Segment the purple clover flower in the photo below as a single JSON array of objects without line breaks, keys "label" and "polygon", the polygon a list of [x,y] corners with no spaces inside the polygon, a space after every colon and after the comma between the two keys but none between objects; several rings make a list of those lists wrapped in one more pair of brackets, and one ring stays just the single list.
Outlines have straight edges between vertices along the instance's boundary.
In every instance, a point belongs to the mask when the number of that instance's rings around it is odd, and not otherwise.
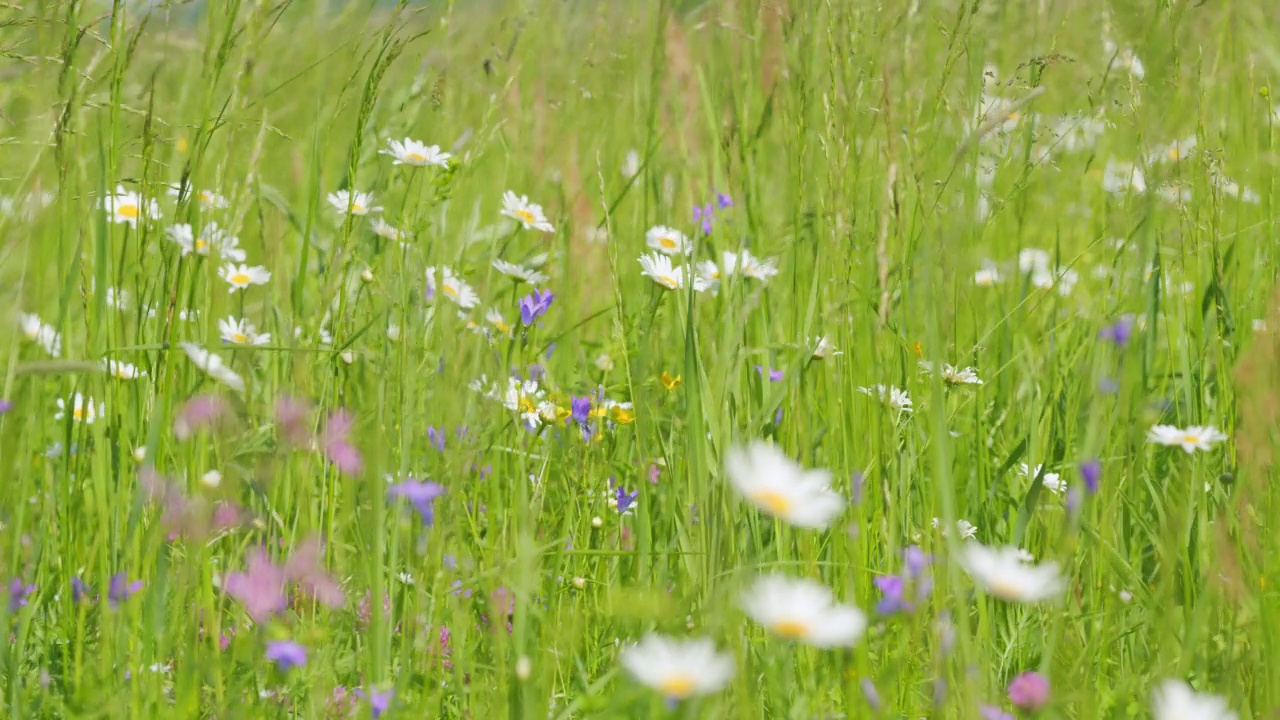
[{"label": "purple clover flower", "polygon": [[347,475],[357,475],[362,468],[362,461],[359,450],[347,439],[354,425],[354,417],[347,410],[338,410],[329,417],[324,430],[322,447],[325,455],[339,471]]},{"label": "purple clover flower", "polygon": [[554,299],[554,295],[549,289],[543,290],[534,289],[533,293],[522,298],[519,302],[519,308],[522,324],[527,327],[533,324],[534,320],[543,315],[548,311]]},{"label": "purple clover flower", "polygon": [[180,440],[185,440],[189,438],[198,430],[217,421],[230,412],[229,406],[225,400],[220,397],[211,395],[202,395],[191,398],[178,409],[173,424],[173,430],[176,437]]},{"label": "purple clover flower", "polygon": [[1050,696],[1050,684],[1048,678],[1036,671],[1026,671],[1015,677],[1011,682],[1008,688],[1008,697],[1014,706],[1026,712],[1036,712],[1042,708],[1048,703]]},{"label": "purple clover flower", "polygon": [[268,642],[265,652],[265,658],[275,663],[278,669],[285,671],[297,666],[304,666],[307,661],[307,651],[305,646],[290,640],[278,640]]},{"label": "purple clover flower", "polygon": [[446,492],[444,486],[434,482],[411,479],[391,486],[388,491],[388,497],[393,499],[399,497],[405,498],[419,514],[425,527],[430,528],[434,523],[434,501]]}]

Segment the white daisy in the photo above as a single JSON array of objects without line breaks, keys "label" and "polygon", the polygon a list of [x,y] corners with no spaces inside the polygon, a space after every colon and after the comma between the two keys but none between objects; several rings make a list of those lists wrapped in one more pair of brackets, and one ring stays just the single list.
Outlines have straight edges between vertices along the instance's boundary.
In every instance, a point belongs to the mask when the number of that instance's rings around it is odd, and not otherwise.
[{"label": "white daisy", "polygon": [[380,154],[392,156],[396,165],[425,166],[436,166],[447,169],[450,153],[442,152],[439,146],[429,146],[408,137],[402,142],[394,140],[389,140],[389,149],[380,151]]},{"label": "white daisy", "polygon": [[1192,135],[1172,142],[1166,145],[1160,145],[1153,148],[1146,157],[1147,164],[1156,164],[1168,162],[1178,162],[1187,158],[1192,154],[1197,144],[1196,135]]},{"label": "white daisy", "polygon": [[794,579],[779,575],[760,577],[741,599],[743,609],[754,620],[784,639],[799,641],[817,647],[846,647],[854,645],[862,636],[867,626],[867,616],[856,607],[836,603],[831,590],[822,584],[806,579]]},{"label": "white daisy", "polygon": [[1247,187],[1243,187],[1236,182],[1227,177],[1217,173],[1212,173],[1210,177],[1210,182],[1214,187],[1227,196],[1235,198],[1243,202],[1251,204],[1258,204],[1261,199],[1257,192]]},{"label": "white daisy", "polygon": [[511,336],[512,330],[511,326],[497,309],[492,308],[486,311],[485,320],[498,332],[505,336]]},{"label": "white daisy", "polygon": [[[640,256],[638,260],[642,267],[642,273],[660,285],[671,290],[680,289],[685,286],[685,268],[673,265],[669,256],[653,253]],[[707,290],[711,285],[702,277],[698,276],[694,278],[694,290],[700,292]]]},{"label": "white daisy", "polygon": [[546,217],[541,206],[530,202],[526,196],[517,196],[513,191],[507,190],[503,197],[503,207],[501,214],[516,220],[526,229],[533,229],[548,233],[554,232],[554,229]]},{"label": "white daisy", "polygon": [[1134,79],[1142,80],[1145,75],[1145,69],[1143,63],[1130,48],[1119,48],[1112,40],[1105,40],[1104,45],[1104,53],[1110,63],[1109,68],[1127,71]]},{"label": "white daisy", "polygon": [[[454,270],[448,266],[431,266],[426,269],[426,282],[429,292],[434,293],[439,290],[441,294],[463,309],[469,309],[475,307],[480,301],[479,297],[468,284],[455,274]],[[437,279],[437,269],[440,273]]]},{"label": "white daisy", "polygon": [[492,267],[501,273],[516,280],[520,281],[533,285],[541,284],[549,280],[549,276],[542,273],[535,269],[498,259],[492,261]]},{"label": "white daisy", "polygon": [[134,365],[126,362],[111,360],[103,360],[101,364],[102,371],[117,379],[124,380],[134,380],[147,375],[146,371],[141,369]]},{"label": "white daisy", "polygon": [[732,447],[726,455],[725,463],[729,481],[744,498],[768,514],[799,527],[822,529],[828,527],[846,505],[845,500],[830,487],[831,473],[823,469],[806,470],[788,458],[776,446],[757,440],[744,447]]},{"label": "white daisy", "polygon": [[993,265],[987,265],[976,271],[973,277],[974,284],[980,287],[990,287],[999,283],[1002,278],[999,270]]},{"label": "white daisy", "polygon": [[1144,175],[1140,168],[1131,163],[1109,160],[1103,171],[1102,187],[1105,191],[1116,194],[1131,191],[1140,194],[1145,192],[1147,188]]},{"label": "white daisy", "polygon": [[194,237],[193,230],[189,224],[176,224],[167,229],[168,237],[181,248],[183,257],[190,254],[209,255],[214,251],[221,259],[234,262],[244,262],[247,256],[244,250],[239,247],[239,238],[219,227],[216,222],[210,222],[202,228],[199,238]]},{"label": "white daisy", "polygon": [[[1067,488],[1065,482],[1061,480],[1059,473],[1045,472],[1042,479],[1042,483],[1045,488],[1056,494],[1061,494],[1065,492]],[[1043,465],[1038,465],[1033,468],[1025,463],[1020,463],[1018,467],[1019,474],[1026,478],[1033,479],[1041,473]]]},{"label": "white daisy", "polygon": [[[951,386],[962,385],[981,385],[985,382],[979,378],[975,369],[971,367],[959,368],[951,364],[943,363],[941,373],[944,383]],[[924,374],[932,374],[934,366],[932,362],[921,360],[919,364],[920,371]]]},{"label": "white daisy", "polygon": [[[958,519],[955,523],[955,527],[961,540],[976,538],[977,527],[964,519]],[[932,520],[932,528],[939,530],[943,537],[948,537],[949,533],[943,525],[943,521],[935,516]]]},{"label": "white daisy", "polygon": [[240,345],[266,345],[270,343],[271,337],[269,333],[259,334],[253,324],[246,319],[238,319],[232,316],[219,320],[218,324],[221,340],[225,343]]},{"label": "white daisy", "polygon": [[27,313],[19,313],[19,321],[23,334],[27,339],[40,345],[52,357],[61,357],[61,336],[53,327],[43,322],[38,315]]},{"label": "white daisy", "polygon": [[186,342],[178,344],[197,367],[213,378],[237,391],[243,392],[245,387],[243,379],[228,367],[220,356],[190,342]]},{"label": "white daisy", "polygon": [[251,285],[264,285],[271,279],[271,273],[265,268],[261,266],[250,266],[243,264],[228,264],[219,268],[219,276],[230,285],[229,292],[234,292],[245,289]]},{"label": "white daisy", "polygon": [[812,342],[812,358],[819,360],[824,360],[830,357],[842,355],[844,351],[839,351],[834,344],[826,335],[814,338]]},{"label": "white daisy", "polygon": [[382,207],[374,205],[374,197],[369,193],[358,191],[338,190],[328,195],[327,200],[337,213],[364,216],[372,212],[380,212]]},{"label": "white daisy", "polygon": [[1048,272],[1052,265],[1052,257],[1049,252],[1039,248],[1025,248],[1019,251],[1018,258],[1019,271],[1025,274],[1044,272]]},{"label": "white daisy", "polygon": [[105,292],[105,296],[104,300],[107,307],[122,311],[128,309],[129,297],[128,292],[124,289],[112,287],[108,287]]},{"label": "white daisy", "polygon": [[1036,565],[1024,561],[1018,548],[1010,546],[991,548],[972,540],[961,548],[960,562],[976,583],[982,586],[986,592],[1005,601],[1032,603],[1048,600],[1060,594],[1067,586],[1057,563],[1052,561]]},{"label": "white daisy", "polygon": [[124,186],[117,186],[116,193],[107,196],[102,200],[101,207],[110,214],[112,222],[128,224],[132,227],[136,227],[139,220],[157,219],[160,215],[158,205],[154,200],[145,198],[138,193],[125,190]]},{"label": "white daisy", "polygon": [[1238,715],[1229,706],[1223,697],[1207,693],[1198,693],[1186,682],[1176,679],[1166,679],[1152,692],[1152,703],[1155,720],[1238,720]]},{"label": "white daisy", "polygon": [[[535,380],[522,381],[520,378],[512,377],[507,380],[507,387],[498,398],[504,407],[520,416],[522,420],[532,427],[538,427],[542,421],[542,416],[537,407],[543,402],[544,392]],[[496,394],[496,386],[492,392]]]},{"label": "white daisy", "polygon": [[[72,398],[70,410],[70,416],[73,421],[86,424],[93,424],[97,417],[105,414],[105,406],[100,402],[96,403],[91,397],[87,397],[79,393],[75,393]],[[54,418],[60,420],[67,416],[67,403],[61,398],[57,398],[56,403],[58,410]]]},{"label": "white daisy", "polygon": [[[229,202],[226,197],[218,193],[207,190],[197,190],[194,195],[201,207],[207,209],[219,209],[229,207]],[[189,190],[190,186],[185,186],[179,183],[176,183],[169,186],[168,195],[171,197],[178,198],[182,196],[185,190]]]},{"label": "white daisy", "polygon": [[876,384],[871,386],[857,388],[859,392],[878,399],[887,406],[901,413],[911,413],[913,409],[913,403],[906,391],[895,386],[888,386],[881,384]]},{"label": "white daisy", "polygon": [[648,230],[646,234],[646,244],[651,248],[665,255],[688,255],[692,253],[693,245],[682,232],[674,228],[658,225]]},{"label": "white daisy", "polygon": [[693,696],[713,693],[727,685],[736,670],[732,656],[717,651],[714,642],[708,638],[682,640],[651,633],[638,643],[625,647],[620,656],[620,663],[635,679],[671,700],[682,700]]},{"label": "white daisy", "polygon": [[1181,430],[1175,426],[1158,424],[1149,429],[1147,436],[1148,442],[1166,446],[1177,446],[1182,448],[1186,453],[1191,454],[1198,450],[1203,451],[1211,451],[1216,443],[1227,440],[1227,436],[1213,426],[1192,426]]},{"label": "white daisy", "polygon": [[400,242],[412,236],[408,231],[401,230],[391,225],[381,218],[377,218],[371,223],[371,228],[375,234],[388,240]]},{"label": "white daisy", "polygon": [[[776,264],[776,260],[772,258],[763,259],[755,257],[748,250],[743,250],[734,258],[738,271],[746,277],[765,282],[777,275],[779,271]],[[724,256],[727,265],[728,258],[734,254],[725,251]]]}]

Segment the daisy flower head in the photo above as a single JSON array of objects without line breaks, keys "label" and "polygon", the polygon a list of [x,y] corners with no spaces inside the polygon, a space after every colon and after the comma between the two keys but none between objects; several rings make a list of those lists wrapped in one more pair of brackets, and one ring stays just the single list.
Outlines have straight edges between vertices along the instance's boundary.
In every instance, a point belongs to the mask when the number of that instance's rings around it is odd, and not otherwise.
[{"label": "daisy flower head", "polygon": [[625,647],[620,656],[620,663],[636,680],[661,694],[669,700],[676,701],[721,690],[733,677],[735,670],[733,657],[718,651],[712,639],[704,638],[682,640],[651,633],[635,644]]},{"label": "daisy flower head", "polygon": [[102,402],[95,402],[91,397],[87,397],[79,393],[75,393],[72,397],[70,405],[62,398],[55,399],[58,410],[54,419],[62,420],[69,415],[74,422],[87,424],[93,424],[98,416],[105,414],[105,408]]},{"label": "daisy flower head", "polygon": [[426,269],[426,281],[428,292],[433,296],[438,292],[463,309],[471,309],[480,303],[479,297],[471,287],[457,275],[450,266],[431,266]]},{"label": "daisy flower head", "polygon": [[[735,256],[735,263],[738,270],[742,275],[758,281],[766,282],[779,273],[775,259],[771,258],[762,259],[754,256],[746,249]],[[726,263],[728,265],[728,258],[732,253],[724,252]]]},{"label": "daisy flower head", "polygon": [[888,407],[895,410],[900,414],[910,414],[913,410],[913,402],[905,391],[895,386],[889,386],[881,384],[876,384],[865,387],[859,387],[858,391],[864,394],[878,399]]},{"label": "daisy flower head", "polygon": [[1181,447],[1186,453],[1191,454],[1198,450],[1207,452],[1212,450],[1215,444],[1227,440],[1227,436],[1214,426],[1191,426],[1181,430],[1175,426],[1158,424],[1149,429],[1147,436],[1148,442],[1159,445]]},{"label": "daisy flower head", "polygon": [[674,228],[658,225],[649,229],[646,234],[646,244],[651,248],[665,255],[688,255],[692,253],[693,245],[682,232]]},{"label": "daisy flower head", "polygon": [[372,212],[380,212],[382,207],[374,205],[374,199],[371,193],[358,191],[338,190],[328,195],[327,200],[334,210],[343,215],[365,216]]},{"label": "daisy flower head", "polygon": [[502,215],[512,218],[519,222],[524,229],[532,229],[547,233],[554,233],[554,228],[547,219],[541,206],[530,202],[527,196],[518,196],[512,191],[508,190],[504,193]]},{"label": "daisy flower head", "polygon": [[831,473],[825,469],[807,470],[791,460],[776,446],[757,440],[744,447],[740,446],[730,449],[726,456],[726,469],[730,483],[745,499],[767,514],[801,528],[825,529],[845,507],[846,501],[831,488]]},{"label": "daisy flower head", "polygon": [[1153,148],[1146,158],[1148,164],[1157,164],[1169,162],[1178,162],[1187,158],[1194,152],[1198,141],[1194,134],[1185,138],[1176,140],[1166,145],[1160,145]]},{"label": "daisy flower head", "polygon": [[697,275],[701,282],[714,291],[718,286],[722,277],[722,272],[720,268],[714,261],[706,260],[697,263],[696,268]]},{"label": "daisy flower head", "polygon": [[167,229],[167,236],[181,248],[183,256],[195,254],[206,256],[214,252],[222,259],[233,262],[244,262],[247,256],[244,250],[239,247],[239,238],[218,226],[216,222],[212,222],[202,228],[199,238],[195,237],[192,228],[189,224],[176,224]]},{"label": "daisy flower head", "polygon": [[510,377],[507,382],[507,386],[498,397],[503,406],[507,409],[516,413],[530,426],[536,428],[542,423],[542,415],[539,410],[539,405],[544,402],[545,391],[541,389],[536,380],[522,380],[517,377]]},{"label": "daisy flower head", "polygon": [[[1047,472],[1043,472],[1042,483],[1044,488],[1056,494],[1061,494],[1065,492],[1067,488],[1065,482],[1061,480],[1059,473]],[[1033,468],[1025,463],[1020,463],[1018,467],[1019,475],[1033,480],[1040,475],[1044,465],[1038,465]]]},{"label": "daisy flower head", "polygon": [[1238,720],[1238,715],[1229,706],[1223,697],[1207,693],[1198,693],[1186,682],[1175,679],[1166,679],[1152,692],[1152,703],[1155,720]]},{"label": "daisy flower head", "polygon": [[1008,546],[993,548],[971,540],[961,548],[960,563],[977,584],[983,587],[987,593],[1007,602],[1036,603],[1051,599],[1061,594],[1067,585],[1057,563],[1052,561],[1037,565],[1029,563],[1019,548]]},{"label": "daisy flower head", "polygon": [[1143,171],[1132,163],[1109,160],[1103,171],[1102,188],[1109,193],[1118,194],[1131,191],[1138,194],[1144,193],[1147,188]]},{"label": "daisy flower head", "polygon": [[406,137],[403,142],[392,139],[388,141],[389,149],[381,150],[380,154],[388,155],[394,158],[394,165],[406,165],[418,167],[429,166],[436,166],[447,169],[450,153],[442,152],[439,146],[428,146],[423,143]]},{"label": "daisy flower head", "polygon": [[973,280],[974,285],[981,287],[992,287],[1001,282],[1002,278],[1000,271],[994,264],[984,263],[985,265],[974,273]]},{"label": "daisy flower head", "polygon": [[271,337],[269,333],[262,334],[258,333],[256,327],[246,319],[238,319],[229,315],[227,318],[218,320],[218,326],[221,339],[224,343],[239,345],[266,345],[270,343]]},{"label": "daisy flower head", "polygon": [[[655,253],[650,253],[641,256],[638,260],[642,267],[642,273],[658,284],[667,289],[674,290],[683,288],[685,284],[685,268],[673,265],[670,257]],[[694,281],[694,290],[700,292],[707,290],[711,286],[703,276],[695,276]]]},{"label": "daisy flower head", "polygon": [[53,327],[43,322],[38,315],[27,313],[19,313],[19,322],[22,332],[27,339],[38,344],[52,357],[60,357],[61,351],[61,336]]},{"label": "daisy flower head", "polygon": [[229,292],[233,293],[239,290],[243,290],[251,285],[265,285],[271,278],[271,272],[261,266],[252,266],[230,263],[219,268],[219,276],[229,284]]},{"label": "daisy flower head", "polygon": [[1116,43],[1107,39],[1104,43],[1104,53],[1110,63],[1109,68],[1127,71],[1134,79],[1141,80],[1145,77],[1145,68],[1142,62],[1136,55],[1131,48],[1119,48]]},{"label": "daisy flower head", "polygon": [[169,185],[168,196],[181,199],[185,196],[193,196],[203,209],[223,209],[229,207],[229,200],[224,196],[216,192],[208,190],[197,190],[193,193],[189,184],[176,183]]},{"label": "daisy flower head", "polygon": [[123,223],[135,228],[140,220],[156,219],[160,216],[158,204],[154,200],[145,198],[141,194],[127,190],[122,186],[117,186],[115,193],[107,196],[102,200],[101,206],[110,216],[113,223]]},{"label": "daisy flower head", "polygon": [[829,337],[824,335],[814,338],[812,344],[812,358],[819,360],[824,360],[830,357],[842,355],[844,351],[839,351]]},{"label": "daisy flower head", "polygon": [[485,315],[485,320],[499,333],[504,336],[510,337],[512,333],[512,328],[499,311],[495,308],[490,308]]},{"label": "daisy flower head", "polygon": [[491,266],[504,275],[517,281],[535,285],[545,283],[550,277],[533,268],[526,267],[522,265],[508,262],[500,259],[494,259]]},{"label": "daisy flower head", "polygon": [[[954,524],[959,536],[961,540],[970,539],[976,537],[977,528],[967,520],[963,519],[957,519]],[[948,537],[948,532],[940,518],[934,517],[932,520],[932,527],[940,531],[943,537]]]},{"label": "daisy flower head", "polygon": [[[941,378],[949,386],[981,385],[985,382],[979,378],[975,369],[971,367],[960,368],[944,362],[941,366]],[[923,360],[919,362],[920,373],[928,375],[932,374],[934,369],[934,363]]]},{"label": "daisy flower head", "polygon": [[222,357],[190,342],[184,342],[179,345],[194,364],[208,375],[218,381],[239,392],[243,392],[245,388],[243,379],[226,365]]},{"label": "daisy flower head", "polygon": [[778,575],[768,575],[758,579],[740,600],[744,611],[754,620],[779,637],[822,648],[852,646],[861,638],[867,627],[867,616],[856,607],[836,603],[831,589],[817,582]]},{"label": "daisy flower head", "polygon": [[103,360],[101,364],[102,371],[115,378],[121,380],[134,380],[143,377],[147,375],[146,371],[139,368],[135,365],[126,362],[113,360]]},{"label": "daisy flower head", "polygon": [[396,228],[380,217],[373,220],[371,227],[372,231],[378,236],[391,241],[401,242],[412,236],[410,232]]}]

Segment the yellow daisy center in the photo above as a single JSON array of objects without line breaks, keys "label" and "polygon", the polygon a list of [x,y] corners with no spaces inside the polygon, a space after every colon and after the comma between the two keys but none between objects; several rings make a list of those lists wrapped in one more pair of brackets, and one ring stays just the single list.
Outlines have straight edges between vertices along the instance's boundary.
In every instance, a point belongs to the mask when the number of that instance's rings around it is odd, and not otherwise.
[{"label": "yellow daisy center", "polygon": [[794,620],[781,620],[773,624],[772,628],[773,632],[781,637],[792,640],[802,638],[808,635],[809,631],[809,627],[805,622]]},{"label": "yellow daisy center", "polygon": [[693,679],[687,676],[677,675],[662,680],[656,687],[664,696],[672,698],[683,698],[689,696],[693,691],[695,687],[695,683]]},{"label": "yellow daisy center", "polygon": [[498,330],[502,333],[506,334],[510,332],[510,326],[506,322],[499,318],[492,320],[492,323],[495,327]]},{"label": "yellow daisy center", "polygon": [[123,367],[117,367],[115,374],[118,379],[129,379],[130,374],[127,368]]},{"label": "yellow daisy center", "polygon": [[673,276],[667,275],[657,277],[657,282],[671,289],[675,289],[678,287],[679,283]]},{"label": "yellow daisy center", "polygon": [[678,247],[678,243],[672,238],[668,236],[664,236],[659,239],[659,243],[664,249],[673,250]]},{"label": "yellow daisy center", "polygon": [[351,205],[351,213],[361,214],[365,212],[365,208],[358,202]]},{"label": "yellow daisy center", "polygon": [[521,413],[526,413],[537,412],[537,408],[534,404],[528,397],[522,396],[518,402],[518,407]]},{"label": "yellow daisy center", "polygon": [[1201,438],[1199,436],[1192,434],[1184,434],[1182,440],[1183,444],[1198,444],[1201,442]]},{"label": "yellow daisy center", "polygon": [[514,215],[525,224],[533,224],[535,221],[535,217],[533,213],[526,209],[522,209],[514,211]]},{"label": "yellow daisy center", "polygon": [[1168,152],[1168,157],[1175,160],[1179,158],[1180,152],[1177,147],[1171,147]]},{"label": "yellow daisy center", "polygon": [[248,337],[244,334],[240,332],[237,332],[232,335],[232,342],[239,344],[244,344],[248,342]]},{"label": "yellow daisy center", "polygon": [[751,496],[753,502],[775,515],[783,515],[789,512],[793,505],[792,499],[777,490],[762,490],[755,493]]},{"label": "yellow daisy center", "polygon": [[1010,580],[1002,579],[989,580],[988,587],[990,594],[1005,600],[1015,600],[1019,598],[1021,594],[1021,590],[1020,586]]},{"label": "yellow daisy center", "polygon": [[200,191],[197,195],[198,199],[202,202],[208,202],[212,200],[211,194],[207,191]]},{"label": "yellow daisy center", "polygon": [[458,298],[459,293],[457,288],[451,285],[442,285],[443,292],[451,297]]},{"label": "yellow daisy center", "polygon": [[405,161],[417,163],[426,163],[426,157],[421,154],[417,153],[406,153],[405,157]]},{"label": "yellow daisy center", "polygon": [[611,408],[611,418],[615,423],[622,424],[628,424],[634,421],[635,417],[634,411],[630,408],[618,407]]},{"label": "yellow daisy center", "polygon": [[230,276],[229,281],[234,285],[243,286],[249,284],[251,279],[247,273],[241,272],[236,272]]},{"label": "yellow daisy center", "polygon": [[137,219],[140,215],[140,209],[138,205],[125,203],[118,206],[116,211],[118,215],[132,219]]},{"label": "yellow daisy center", "polygon": [[194,246],[196,250],[202,250],[206,249],[209,244],[207,240],[203,239],[198,239],[194,241]]},{"label": "yellow daisy center", "polygon": [[85,409],[82,407],[77,407],[72,409],[72,417],[77,421],[83,421],[85,414]]},{"label": "yellow daisy center", "polygon": [[571,411],[561,406],[556,406],[555,413],[557,421],[562,421],[571,416]]}]

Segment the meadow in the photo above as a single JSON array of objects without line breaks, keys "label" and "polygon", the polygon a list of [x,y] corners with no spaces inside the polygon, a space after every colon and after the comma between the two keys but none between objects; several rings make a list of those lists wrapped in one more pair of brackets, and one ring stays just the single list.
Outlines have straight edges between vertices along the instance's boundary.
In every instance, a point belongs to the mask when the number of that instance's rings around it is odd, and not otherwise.
[{"label": "meadow", "polygon": [[1280,513],[1275,490],[1280,354],[1275,232],[1280,14],[1271,2],[915,0],[386,2],[38,0],[0,5],[0,362],[0,605],[3,718],[984,718],[1139,718],[1205,720],[1280,716]]}]

